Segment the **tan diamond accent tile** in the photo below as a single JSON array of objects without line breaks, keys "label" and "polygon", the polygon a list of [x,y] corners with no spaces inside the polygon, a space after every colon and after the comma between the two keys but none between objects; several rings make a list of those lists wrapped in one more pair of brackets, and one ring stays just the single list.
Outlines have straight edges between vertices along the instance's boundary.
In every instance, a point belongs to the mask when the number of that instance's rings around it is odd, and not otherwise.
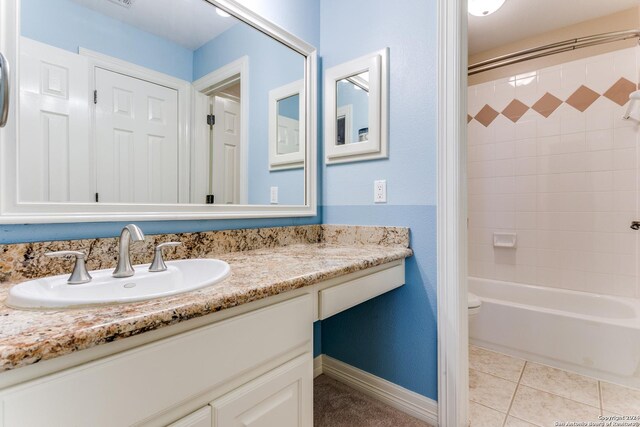
[{"label": "tan diamond accent tile", "polygon": [[476,120],[486,127],[488,127],[495,119],[499,114],[499,113],[488,105],[485,105],[478,113],[475,117]]},{"label": "tan diamond accent tile", "polygon": [[625,105],[629,100],[629,95],[636,90],[636,85],[632,82],[624,78],[620,78],[615,84],[604,93],[604,96],[614,102],[621,106]]},{"label": "tan diamond accent tile", "polygon": [[529,107],[520,101],[515,98],[502,112],[503,115],[508,118],[514,123],[518,121],[529,109]]},{"label": "tan diamond accent tile", "polygon": [[531,108],[543,116],[548,117],[562,104],[561,100],[551,94],[547,92],[544,96],[539,99]]},{"label": "tan diamond accent tile", "polygon": [[598,93],[587,87],[582,84],[565,102],[580,111],[583,112],[601,96]]}]

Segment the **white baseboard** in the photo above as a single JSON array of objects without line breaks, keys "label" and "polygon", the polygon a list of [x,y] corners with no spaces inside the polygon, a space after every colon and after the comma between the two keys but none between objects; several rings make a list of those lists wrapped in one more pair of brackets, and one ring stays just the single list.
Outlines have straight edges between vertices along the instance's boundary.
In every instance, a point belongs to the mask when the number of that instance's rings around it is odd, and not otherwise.
[{"label": "white baseboard", "polygon": [[320,355],[316,357],[315,357],[313,361],[313,367],[314,373],[313,372],[314,379],[323,373],[323,367],[322,363],[323,357],[324,356]]},{"label": "white baseboard", "polygon": [[320,355],[314,359],[314,377],[319,375],[324,374],[353,388],[373,398],[412,416],[436,426],[438,425],[438,407],[437,402],[407,389],[354,367],[325,355]]}]

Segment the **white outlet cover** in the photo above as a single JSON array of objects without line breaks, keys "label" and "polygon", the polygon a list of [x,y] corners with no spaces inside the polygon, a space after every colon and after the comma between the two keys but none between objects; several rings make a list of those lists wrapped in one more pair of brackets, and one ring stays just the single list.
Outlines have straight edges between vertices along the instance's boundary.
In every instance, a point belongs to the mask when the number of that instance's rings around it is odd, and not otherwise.
[{"label": "white outlet cover", "polygon": [[270,203],[273,204],[278,204],[278,187],[270,187]]},{"label": "white outlet cover", "polygon": [[386,180],[375,180],[374,183],[374,203],[387,203],[387,189]]}]

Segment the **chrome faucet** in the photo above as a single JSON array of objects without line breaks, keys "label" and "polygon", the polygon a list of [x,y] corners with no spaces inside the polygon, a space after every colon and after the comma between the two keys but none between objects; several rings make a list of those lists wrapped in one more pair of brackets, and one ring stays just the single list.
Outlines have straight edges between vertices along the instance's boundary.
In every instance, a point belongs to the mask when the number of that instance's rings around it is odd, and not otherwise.
[{"label": "chrome faucet", "polygon": [[130,256],[130,241],[144,241],[144,234],[138,226],[134,224],[129,224],[124,227],[121,232],[119,242],[119,257],[117,266],[111,276],[118,278],[130,277],[134,275],[135,271],[131,265]]}]

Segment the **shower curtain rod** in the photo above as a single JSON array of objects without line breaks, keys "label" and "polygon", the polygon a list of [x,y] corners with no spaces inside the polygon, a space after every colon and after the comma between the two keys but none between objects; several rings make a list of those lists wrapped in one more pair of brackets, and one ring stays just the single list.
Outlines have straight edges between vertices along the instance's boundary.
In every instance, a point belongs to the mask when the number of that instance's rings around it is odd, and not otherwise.
[{"label": "shower curtain rod", "polygon": [[512,53],[485,60],[469,65],[468,70],[468,75],[472,75],[497,68],[551,55],[570,51],[591,46],[634,38],[640,38],[640,30],[629,30],[599,34],[590,36],[573,38],[563,41],[522,50]]}]

